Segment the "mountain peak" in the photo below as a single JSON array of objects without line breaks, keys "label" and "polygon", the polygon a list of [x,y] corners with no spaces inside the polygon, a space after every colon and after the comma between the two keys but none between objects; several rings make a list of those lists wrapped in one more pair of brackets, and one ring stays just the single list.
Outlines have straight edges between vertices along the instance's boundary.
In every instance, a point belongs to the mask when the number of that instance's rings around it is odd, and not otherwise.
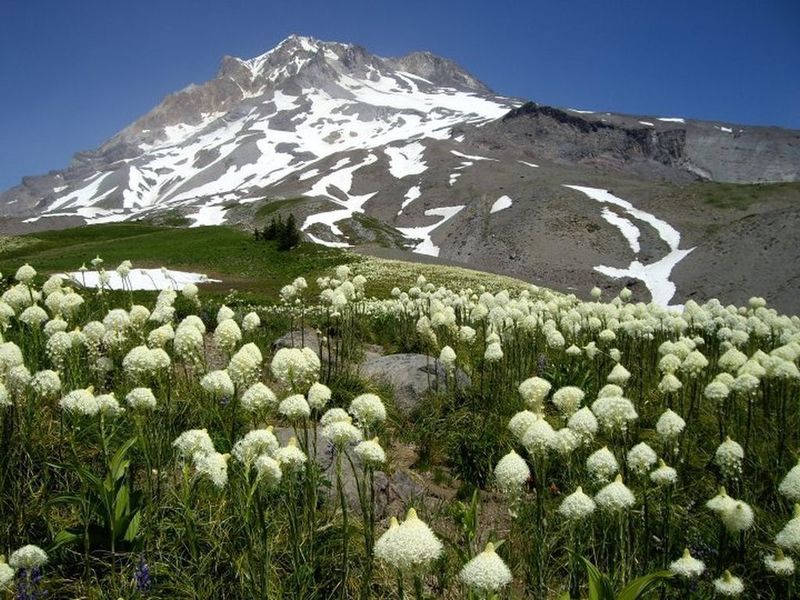
[{"label": "mountain peak", "polygon": [[440,86],[447,87],[454,87],[460,89],[469,89],[479,93],[488,94],[492,93],[489,87],[473,76],[453,60],[441,57],[427,51],[417,51],[391,61],[396,69],[408,72],[428,80]]},{"label": "mountain peak", "polygon": [[215,78],[189,86],[167,96],[160,104],[93,151],[77,153],[61,184],[43,180],[35,186],[25,184],[0,197],[20,213],[32,210],[46,214],[92,215],[88,220],[132,218],[179,206],[184,210],[200,204],[248,197],[338,153],[371,151],[414,140],[447,140],[453,127],[486,122],[499,117],[515,106],[514,101],[496,96],[454,62],[426,52],[416,52],[400,58],[382,58],[357,45],[322,41],[295,33],[268,51],[247,60],[225,55]]},{"label": "mountain peak", "polygon": [[291,34],[280,42],[275,46],[267,51],[259,55],[249,59],[242,59],[243,62],[251,67],[263,62],[271,55],[282,50],[298,51],[299,50],[313,53],[317,51],[319,47],[319,42],[311,37],[294,34]]},{"label": "mountain peak", "polygon": [[242,86],[241,76],[245,73],[249,74],[249,79],[258,89],[268,81],[273,83],[299,74],[307,65],[315,64],[335,80],[337,72],[365,71],[374,76],[381,77],[375,73],[399,71],[414,75],[431,85],[462,90],[480,94],[493,94],[489,88],[455,62],[426,51],[417,51],[398,58],[384,58],[373,54],[360,45],[331,41],[322,41],[310,36],[292,34],[266,52],[248,59],[224,56],[217,77],[232,77]]}]

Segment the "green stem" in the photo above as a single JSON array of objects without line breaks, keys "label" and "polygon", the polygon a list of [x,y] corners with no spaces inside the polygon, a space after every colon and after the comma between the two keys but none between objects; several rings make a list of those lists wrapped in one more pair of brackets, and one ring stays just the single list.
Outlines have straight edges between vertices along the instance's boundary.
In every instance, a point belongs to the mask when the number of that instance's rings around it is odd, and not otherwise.
[{"label": "green stem", "polygon": [[270,553],[269,533],[267,521],[265,517],[265,510],[261,490],[256,490],[257,500],[258,521],[261,535],[261,542],[263,545],[264,563],[260,571],[262,580],[261,591],[261,597],[265,599],[269,597],[269,582],[270,562],[271,558]]},{"label": "green stem", "polygon": [[342,513],[342,523],[343,529],[342,536],[342,573],[340,593],[340,598],[344,600],[346,596],[347,581],[349,572],[348,547],[349,537],[349,527],[347,505],[344,493],[342,478],[342,458],[343,448],[337,449],[336,466],[336,474],[338,495]]},{"label": "green stem", "polygon": [[619,548],[619,557],[621,573],[620,578],[620,584],[624,584],[627,580],[627,556],[626,545],[625,522],[626,514],[624,511],[619,513],[618,520]]},{"label": "green stem", "polygon": [[184,520],[186,531],[186,535],[193,566],[196,566],[198,556],[194,526],[193,513],[190,505],[191,499],[191,490],[190,473],[188,465],[184,463],[183,468],[183,504]]},{"label": "green stem", "polygon": [[297,518],[297,512],[296,505],[297,499],[295,494],[294,477],[289,477],[289,492],[285,499],[290,530],[290,541],[292,549],[292,558],[293,576],[295,587],[295,598],[303,598],[302,590],[301,571],[304,567],[301,555],[301,551],[300,547],[301,541],[300,529]]},{"label": "green stem", "polygon": [[416,600],[423,600],[424,598],[422,579],[420,575],[415,575],[414,580],[414,584],[415,596]]}]

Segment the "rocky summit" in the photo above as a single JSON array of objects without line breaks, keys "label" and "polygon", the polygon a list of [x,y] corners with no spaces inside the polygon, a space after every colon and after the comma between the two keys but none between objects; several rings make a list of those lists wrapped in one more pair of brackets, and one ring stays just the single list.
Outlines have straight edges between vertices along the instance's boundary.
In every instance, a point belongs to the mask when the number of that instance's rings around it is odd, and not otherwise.
[{"label": "rocky summit", "polygon": [[266,54],[247,60],[225,56],[215,79],[178,91],[95,150],[76,153],[68,168],[33,177],[0,194],[2,228],[10,232],[127,220],[167,220],[193,226],[225,224],[260,228],[270,214],[293,212],[308,240],[333,247],[359,247],[368,252],[467,265],[582,294],[595,285],[606,288],[632,287],[638,298],[667,306],[717,296],[724,302],[743,302],[751,295],[765,295],[779,310],[800,310],[797,290],[800,272],[796,240],[800,219],[800,132],[667,116],[635,116],[546,106],[497,94],[452,61],[419,51],[400,58],[378,58],[359,46],[292,35]]}]

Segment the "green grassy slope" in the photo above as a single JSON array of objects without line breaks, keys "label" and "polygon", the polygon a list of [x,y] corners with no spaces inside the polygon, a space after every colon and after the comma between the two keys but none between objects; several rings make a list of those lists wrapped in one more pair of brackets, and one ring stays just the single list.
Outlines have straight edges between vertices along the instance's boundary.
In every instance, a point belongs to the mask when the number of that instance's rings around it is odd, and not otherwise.
[{"label": "green grassy slope", "polygon": [[368,278],[367,294],[387,295],[394,286],[411,286],[420,274],[444,284],[477,288],[480,284],[492,289],[526,287],[524,282],[507,277],[459,268],[366,257],[346,251],[305,243],[288,252],[278,252],[275,242],[256,241],[249,233],[223,226],[192,228],[181,228],[135,223],[118,223],[42,232],[32,235],[0,238],[0,271],[7,277],[12,276],[23,263],[30,263],[42,274],[77,270],[83,264],[90,266],[90,260],[99,255],[103,258],[107,269],[112,269],[125,259],[131,260],[136,268],[165,266],[171,268],[204,273],[223,282],[203,285],[206,294],[223,295],[235,288],[244,300],[259,302],[276,301],[280,287],[302,275],[312,284],[319,275],[330,275],[333,266],[348,263]]},{"label": "green grassy slope", "polygon": [[99,254],[108,268],[113,268],[123,260],[130,259],[135,267],[156,267],[165,266],[204,273],[224,281],[211,287],[211,292],[234,288],[264,296],[273,296],[282,285],[300,275],[313,278],[335,265],[353,260],[353,256],[337,250],[304,243],[290,252],[278,252],[274,242],[255,241],[248,233],[226,227],[175,228],[151,225],[120,223],[43,232],[14,239],[16,243],[5,244],[7,250],[0,249],[0,271],[11,275],[23,262],[28,262],[41,272],[56,272],[76,269]]}]

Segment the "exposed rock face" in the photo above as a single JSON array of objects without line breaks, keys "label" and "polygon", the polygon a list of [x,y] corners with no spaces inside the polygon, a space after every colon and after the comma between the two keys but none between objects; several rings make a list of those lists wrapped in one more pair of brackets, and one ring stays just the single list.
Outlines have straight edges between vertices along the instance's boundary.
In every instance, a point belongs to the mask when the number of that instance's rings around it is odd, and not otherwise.
[{"label": "exposed rock face", "polygon": [[657,129],[640,125],[616,124],[596,119],[591,119],[549,106],[539,106],[531,101],[511,111],[499,121],[489,125],[481,132],[485,140],[504,139],[522,146],[539,156],[566,163],[599,164],[612,164],[618,168],[636,171],[642,168],[642,163],[656,163],[648,165],[651,169],[666,173],[662,166],[675,168],[670,178],[679,179],[695,179],[693,174],[680,172],[687,159],[685,153],[686,130],[678,128]]},{"label": "exposed rock face", "polygon": [[776,128],[755,128],[727,127],[682,119],[664,121],[604,113],[577,113],[528,102],[481,130],[480,140],[488,144],[502,140],[523,146],[538,156],[569,163],[602,164],[610,162],[618,168],[646,174],[640,163],[649,161],[673,168],[671,173],[651,164],[652,174],[661,174],[672,180],[690,180],[698,178],[724,182],[746,183],[800,180],[800,133]]},{"label": "exposed rock face", "polygon": [[484,84],[465,71],[458,65],[454,61],[436,56],[428,52],[415,52],[401,58],[389,61],[395,69],[416,74],[425,79],[436,82],[440,85],[457,89],[466,89],[485,94],[492,94],[491,90]]},{"label": "exposed rock face", "polygon": [[743,183],[778,182],[800,181],[800,133],[774,128],[753,128],[729,127],[732,131],[726,132],[719,129],[709,132],[695,126],[689,126],[686,131],[685,152],[688,160],[703,174],[704,178],[715,181]]}]

